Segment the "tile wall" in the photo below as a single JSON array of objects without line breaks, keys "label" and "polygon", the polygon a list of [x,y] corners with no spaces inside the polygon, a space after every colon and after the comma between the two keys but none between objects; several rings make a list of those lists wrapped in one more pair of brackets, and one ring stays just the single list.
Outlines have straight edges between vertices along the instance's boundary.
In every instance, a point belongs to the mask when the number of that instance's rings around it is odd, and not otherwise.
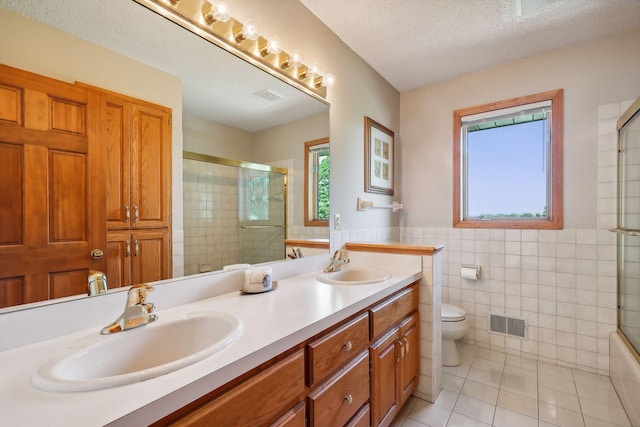
[{"label": "tile wall", "polygon": [[237,251],[238,200],[237,177],[236,168],[193,160],[184,159],[183,164],[183,177],[184,255],[184,275],[196,274],[204,270],[212,271],[221,269],[225,265],[236,263]]}]

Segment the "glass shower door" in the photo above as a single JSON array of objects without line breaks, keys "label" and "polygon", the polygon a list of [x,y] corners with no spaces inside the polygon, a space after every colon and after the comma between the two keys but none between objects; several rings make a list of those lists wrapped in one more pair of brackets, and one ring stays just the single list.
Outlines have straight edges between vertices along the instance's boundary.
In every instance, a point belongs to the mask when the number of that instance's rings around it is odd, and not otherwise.
[{"label": "glass shower door", "polygon": [[635,105],[635,111],[627,111],[619,123],[618,156],[618,228],[614,230],[618,235],[618,326],[620,330],[637,352],[640,353],[640,111],[640,102],[636,101]]},{"label": "glass shower door", "polygon": [[286,221],[287,175],[279,172],[240,168],[239,173],[239,182],[240,192],[239,203],[238,242],[238,263],[254,264],[284,259],[285,255]]}]

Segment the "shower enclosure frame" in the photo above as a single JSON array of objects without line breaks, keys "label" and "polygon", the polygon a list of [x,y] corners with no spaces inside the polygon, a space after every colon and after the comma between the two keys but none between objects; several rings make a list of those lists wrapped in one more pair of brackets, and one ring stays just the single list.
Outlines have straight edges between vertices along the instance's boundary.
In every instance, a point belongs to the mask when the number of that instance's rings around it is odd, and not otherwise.
[{"label": "shower enclosure frame", "polygon": [[[609,230],[617,234],[617,334],[639,365],[640,363],[640,340],[634,344],[631,339],[625,333],[623,323],[625,296],[624,288],[626,275],[625,270],[626,253],[625,239],[640,239],[640,226],[628,227],[627,221],[625,217],[628,213],[626,207],[626,185],[627,169],[626,148],[623,133],[627,127],[636,122],[640,122],[640,99],[638,97],[617,121],[618,149],[618,164],[617,169],[618,179],[617,202],[617,228]],[[634,213],[640,216],[639,212]]]},{"label": "shower enclosure frame", "polygon": [[[277,173],[283,175],[283,199],[284,205],[283,226],[284,230],[283,237],[283,245],[288,236],[288,214],[289,196],[288,169],[279,167],[245,161],[241,160],[237,160],[214,156],[195,152],[183,151],[183,160],[191,160],[233,167],[240,169],[260,171],[270,173]],[[283,260],[285,257],[286,246],[283,246]]]}]

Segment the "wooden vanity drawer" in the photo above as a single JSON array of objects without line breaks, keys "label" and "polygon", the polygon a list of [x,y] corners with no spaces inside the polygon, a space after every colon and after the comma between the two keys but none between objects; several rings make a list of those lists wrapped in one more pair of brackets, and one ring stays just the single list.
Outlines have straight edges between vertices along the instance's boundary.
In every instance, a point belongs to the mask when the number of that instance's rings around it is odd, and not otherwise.
[{"label": "wooden vanity drawer", "polygon": [[369,326],[368,313],[364,313],[335,330],[310,343],[307,345],[308,357],[309,386],[311,386],[321,381],[334,371],[356,355],[367,348],[369,343]]},{"label": "wooden vanity drawer", "polygon": [[365,404],[344,427],[370,427],[370,404]]},{"label": "wooden vanity drawer", "polygon": [[304,393],[304,354],[302,348],[294,353],[227,392],[191,412],[172,424],[178,426],[265,426],[279,414],[284,414]]},{"label": "wooden vanity drawer", "polygon": [[359,410],[369,398],[369,361],[368,352],[364,351],[351,362],[315,390],[308,395],[309,407],[309,426],[344,426]]},{"label": "wooden vanity drawer", "polygon": [[417,284],[413,284],[408,288],[392,296],[388,299],[370,309],[371,335],[372,340],[377,338],[387,331],[394,325],[402,319],[418,308],[418,291]]}]

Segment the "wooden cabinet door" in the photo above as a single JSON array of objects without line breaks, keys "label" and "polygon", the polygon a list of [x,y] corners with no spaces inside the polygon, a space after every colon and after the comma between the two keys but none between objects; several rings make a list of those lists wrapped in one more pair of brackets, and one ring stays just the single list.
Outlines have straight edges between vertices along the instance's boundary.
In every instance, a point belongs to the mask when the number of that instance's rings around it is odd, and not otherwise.
[{"label": "wooden cabinet door", "polygon": [[101,124],[102,140],[106,148],[106,155],[105,159],[106,167],[107,223],[108,230],[126,229],[130,228],[132,206],[130,200],[130,179],[131,157],[130,131],[131,117],[131,104],[121,97],[105,92],[100,92],[101,99],[103,123]]},{"label": "wooden cabinet door", "polygon": [[399,356],[398,346],[399,340],[399,328],[396,327],[391,329],[388,333],[384,335],[370,347],[371,377],[371,389],[370,394],[372,426],[388,426],[393,420],[394,416],[398,413],[400,406],[397,382],[398,378],[397,371],[397,359]]},{"label": "wooden cabinet door", "polygon": [[39,301],[87,292],[87,276],[90,269],[105,271],[106,258],[92,259],[91,254],[92,249],[106,250],[106,227],[104,177],[104,148],[96,139],[99,104],[96,94],[84,88],[6,66],[0,64],[0,307]]},{"label": "wooden cabinet door", "polygon": [[132,252],[130,234],[127,230],[123,232],[109,232],[107,235],[107,279],[109,288],[123,287],[132,285],[131,276],[132,262],[131,264]]},{"label": "wooden cabinet door", "polygon": [[399,380],[400,405],[401,407],[411,394],[417,385],[419,368],[419,323],[417,314],[413,314],[401,323],[400,328],[400,338],[402,341],[402,354],[400,359],[398,368]]},{"label": "wooden cabinet door", "polygon": [[131,233],[132,271],[132,283],[134,284],[150,282],[170,278],[171,264],[169,234],[169,230],[145,230]]},{"label": "wooden cabinet door", "polygon": [[168,227],[171,207],[171,164],[170,121],[171,117],[168,109],[144,105],[132,104],[131,135],[131,229]]}]

